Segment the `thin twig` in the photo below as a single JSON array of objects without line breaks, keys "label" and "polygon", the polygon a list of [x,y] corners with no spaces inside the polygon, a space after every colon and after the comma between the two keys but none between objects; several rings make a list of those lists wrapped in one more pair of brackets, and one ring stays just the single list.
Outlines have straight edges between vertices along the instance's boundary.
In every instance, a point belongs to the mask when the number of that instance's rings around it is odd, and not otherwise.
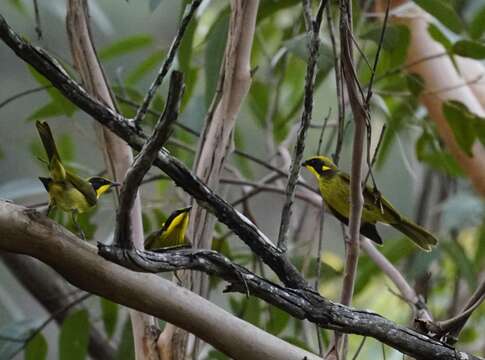
[{"label": "thin twig", "polygon": [[[374,151],[374,153],[370,162],[368,166],[369,166],[368,171],[365,177],[364,184],[366,184],[368,180],[369,176],[371,176],[373,167],[375,165],[380,147],[381,147],[385,132],[387,128],[387,124],[384,124],[381,130],[379,137],[378,142]],[[375,185],[375,179],[374,181],[374,187]],[[370,141],[367,142],[370,143]]]},{"label": "thin twig", "polygon": [[345,112],[343,87],[343,83],[341,73],[339,60],[337,52],[337,47],[334,33],[332,20],[331,15],[331,8],[329,5],[326,9],[327,24],[329,35],[331,42],[332,53],[334,62],[334,68],[336,88],[337,100],[338,125],[337,136],[336,149],[333,155],[333,159],[336,165],[338,165],[343,143],[344,128],[345,118]]},{"label": "thin twig", "polygon": [[120,192],[120,205],[117,213],[117,217],[115,235],[115,241],[120,247],[129,248],[133,246],[132,241],[130,236],[131,232],[129,228],[131,223],[129,219],[138,190],[143,178],[150,168],[157,156],[159,151],[170,136],[172,124],[176,121],[183,92],[183,76],[181,72],[173,71],[171,76],[168,96],[165,108],[151,136],[147,141],[129,169],[128,170]]},{"label": "thin twig", "polygon": [[75,306],[79,304],[91,296],[93,295],[89,293],[85,293],[75,300],[67,304],[53,313],[25,338],[23,339],[19,339],[3,337],[1,338],[2,340],[19,342],[23,342],[25,346],[18,348],[15,352],[11,354],[10,359],[12,359],[26,347],[30,341],[48,325],[53,321],[54,321],[57,315],[67,311]]},{"label": "thin twig", "polygon": [[364,345],[367,338],[368,337],[364,336],[361,341],[358,348],[357,348],[356,352],[352,358],[352,360],[356,360],[358,357]]},{"label": "thin twig", "polygon": [[35,31],[37,35],[38,40],[41,40],[42,38],[42,30],[40,16],[38,4],[38,0],[33,0],[34,11],[35,15]]},{"label": "thin twig", "polygon": [[13,95],[0,103],[0,109],[9,103],[22,97],[33,93],[39,92],[52,88],[52,85],[46,85],[42,86],[26,90]]},{"label": "thin twig", "polygon": [[331,109],[330,107],[327,115],[324,120],[323,125],[322,125],[318,143],[316,154],[321,154],[321,148],[323,140],[323,136],[326,128],[328,124],[328,121],[331,115]]},{"label": "thin twig", "polygon": [[390,0],[387,0],[385,13],[383,25],[381,31],[379,40],[376,54],[373,66],[371,70],[371,77],[369,82],[368,87],[365,103],[366,103],[368,107],[372,96],[372,89],[376,74],[379,61],[380,54],[383,47],[385,33],[387,26],[390,7]]},{"label": "thin twig", "polygon": [[138,127],[143,119],[158,88],[162,83],[171,66],[183,36],[187,28],[189,23],[196,11],[202,1],[203,0],[193,0],[188,10],[184,16],[169,49],[167,56],[156,77],[145,96],[141,105],[138,109],[133,121],[136,127]]},{"label": "thin twig", "polygon": [[457,317],[459,321],[452,322],[452,319],[447,320],[442,322],[441,327],[447,327],[448,329],[452,328],[452,331],[450,332],[449,343],[451,339],[457,339],[459,335],[472,313],[485,299],[485,278],[479,285],[478,287],[464,306],[460,313]]},{"label": "thin twig", "polygon": [[[287,185],[287,196],[282,213],[278,239],[278,247],[286,252],[289,225],[292,213],[292,207],[296,185],[299,176],[300,166],[305,146],[306,133],[311,122],[313,106],[313,99],[316,73],[320,42],[319,34],[324,10],[328,0],[321,0],[315,19],[311,20],[311,28],[308,27],[307,32],[312,35],[309,38],[309,54],[305,82],[304,108],[301,117],[300,127],[298,131],[297,140],[295,147]],[[304,0],[304,10],[307,11],[310,6],[308,0]],[[311,15],[307,13],[306,17],[311,19]]]}]

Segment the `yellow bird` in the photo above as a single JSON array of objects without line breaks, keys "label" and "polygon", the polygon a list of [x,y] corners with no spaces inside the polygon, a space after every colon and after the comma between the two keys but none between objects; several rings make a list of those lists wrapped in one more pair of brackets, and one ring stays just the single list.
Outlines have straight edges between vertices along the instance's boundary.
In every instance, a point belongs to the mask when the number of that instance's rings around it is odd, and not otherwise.
[{"label": "yellow bird", "polygon": [[[49,195],[49,212],[51,208],[56,207],[72,214],[74,224],[80,229],[76,220],[77,214],[82,213],[95,206],[99,197],[114,186],[118,186],[119,184],[102,177],[97,176],[84,179],[71,172],[64,167],[61,160],[49,125],[45,122],[36,121],[36,126],[48,158],[47,163],[50,177],[39,177]],[[80,232],[83,238],[82,230]]]},{"label": "yellow bird", "polygon": [[162,228],[150,234],[145,241],[145,250],[153,250],[177,247],[182,247],[190,244],[186,238],[186,233],[189,223],[189,216],[191,207],[187,207],[175,211],[171,214],[163,225]]},{"label": "yellow bird", "polygon": [[[363,193],[364,199],[364,203],[362,212],[360,234],[381,245],[383,241],[377,231],[375,224],[378,222],[390,225],[401,232],[414,242],[417,246],[426,251],[430,251],[432,247],[438,243],[437,239],[433,235],[423,228],[403,216],[393,207],[389,201],[379,194],[376,194],[369,186],[365,186]],[[303,162],[302,165],[315,175],[318,181],[320,192],[325,203],[333,215],[347,226],[349,221],[350,207],[350,180],[349,175],[340,171],[330,158],[323,156],[314,156]]]}]

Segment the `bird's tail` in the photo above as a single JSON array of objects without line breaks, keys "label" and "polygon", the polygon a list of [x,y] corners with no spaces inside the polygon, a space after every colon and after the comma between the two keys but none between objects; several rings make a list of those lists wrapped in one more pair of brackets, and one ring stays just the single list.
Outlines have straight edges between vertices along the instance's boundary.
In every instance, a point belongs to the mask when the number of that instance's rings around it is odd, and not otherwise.
[{"label": "bird's tail", "polygon": [[438,240],[430,233],[422,227],[405,218],[402,218],[401,222],[392,224],[391,225],[411,239],[414,243],[422,249],[426,251],[430,251],[432,247],[438,243]]},{"label": "bird's tail", "polygon": [[64,179],[66,175],[65,170],[62,164],[51,130],[47,122],[36,121],[36,126],[44,148],[46,152],[48,159],[48,163],[49,169],[51,173],[51,177],[55,180],[60,180]]},{"label": "bird's tail", "polygon": [[36,126],[43,145],[48,157],[49,163],[54,156],[60,159],[56,146],[51,130],[47,122],[36,121]]}]

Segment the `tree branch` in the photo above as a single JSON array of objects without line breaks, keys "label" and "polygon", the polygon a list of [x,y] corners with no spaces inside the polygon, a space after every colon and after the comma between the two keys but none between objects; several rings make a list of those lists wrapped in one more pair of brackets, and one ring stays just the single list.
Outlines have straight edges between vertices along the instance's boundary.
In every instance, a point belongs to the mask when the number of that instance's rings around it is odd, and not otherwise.
[{"label": "tree branch", "polygon": [[68,280],[71,284],[91,293],[102,296],[112,301],[171,323],[195,334],[232,358],[256,360],[260,359],[279,360],[302,359],[306,356],[309,360],[318,360],[317,356],[291,345],[232,315],[207,300],[156,275],[136,273],[106,260],[97,255],[95,247],[78,238],[63,227],[34,210],[0,200],[0,250],[26,254],[37,258],[50,266]]},{"label": "tree branch", "polygon": [[292,214],[292,207],[294,200],[296,185],[298,178],[305,145],[306,133],[311,123],[313,106],[313,99],[317,69],[317,64],[319,52],[320,40],[319,34],[324,10],[328,0],[321,0],[315,19],[311,16],[310,1],[304,1],[304,11],[306,15],[308,39],[308,46],[309,52],[305,78],[304,101],[304,105],[300,121],[300,125],[295,146],[288,179],[286,191],[286,200],[282,212],[278,240],[278,246],[281,250],[286,251],[287,247],[288,230]]},{"label": "tree branch", "polygon": [[[312,360],[318,357],[286,343],[226,313],[210,302],[155,275],[137,273],[105,260],[95,254],[95,248],[76,237],[61,226],[35,211],[0,200],[0,249],[8,251],[27,254],[35,257],[51,266],[75,286],[113,301],[165,320],[192,332],[228,355],[240,359],[302,359],[306,356]],[[353,309],[327,300],[311,289],[289,289],[270,282],[229,261],[220,255],[208,250],[180,250],[173,253],[150,253],[135,249],[135,253],[144,255],[143,259],[154,259],[157,265],[171,271],[181,264],[202,269],[225,276],[232,283],[227,290],[245,293],[248,288],[251,294],[275,305],[300,319],[307,319],[323,328],[372,337],[404,353],[417,358],[444,360],[466,359],[475,360],[480,358],[456,350],[442,343],[415,331],[396,324],[372,312]]]},{"label": "tree branch", "polygon": [[164,111],[157,123],[152,135],[145,143],[142,149],[135,159],[132,165],[128,170],[120,192],[120,202],[117,214],[116,228],[115,233],[115,241],[120,247],[129,248],[133,247],[131,236],[131,221],[129,220],[134,203],[138,193],[138,189],[145,175],[151,167],[160,149],[168,139],[171,133],[172,126],[178,117],[179,107],[183,91],[183,73],[174,70],[171,77],[167,101]]}]

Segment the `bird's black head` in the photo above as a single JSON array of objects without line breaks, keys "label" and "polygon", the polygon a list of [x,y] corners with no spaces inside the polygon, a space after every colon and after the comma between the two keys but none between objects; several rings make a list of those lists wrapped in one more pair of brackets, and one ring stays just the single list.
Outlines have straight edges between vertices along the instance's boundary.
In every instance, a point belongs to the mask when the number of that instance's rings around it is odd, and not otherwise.
[{"label": "bird's black head", "polygon": [[114,182],[113,182],[105,178],[97,176],[88,179],[92,186],[95,191],[98,198],[104,193],[111,189],[113,187],[119,186],[121,184]]},{"label": "bird's black head", "polygon": [[323,177],[327,178],[331,177],[337,173],[338,169],[331,159],[327,157],[323,156],[315,156],[308,159],[301,164],[304,166],[318,178]]}]

